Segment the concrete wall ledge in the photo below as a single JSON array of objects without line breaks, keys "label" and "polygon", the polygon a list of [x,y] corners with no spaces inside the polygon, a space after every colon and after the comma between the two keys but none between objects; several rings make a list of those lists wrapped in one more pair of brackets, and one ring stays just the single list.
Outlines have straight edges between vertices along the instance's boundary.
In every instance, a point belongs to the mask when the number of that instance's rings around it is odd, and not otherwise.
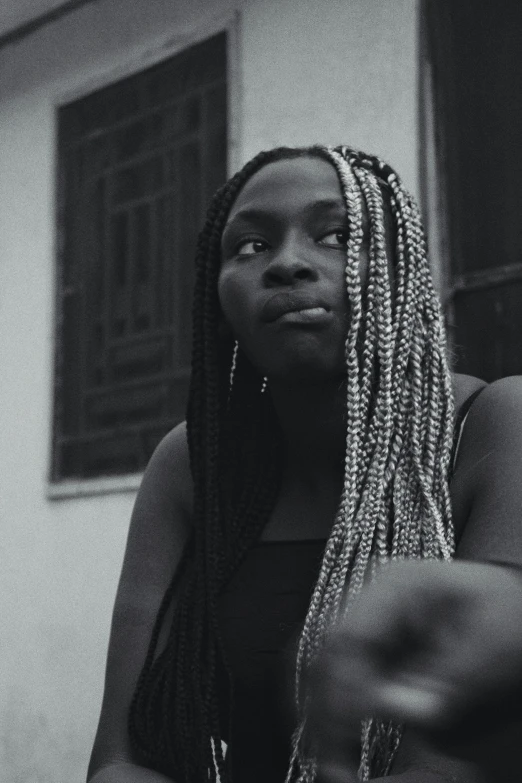
[{"label": "concrete wall ledge", "polygon": [[59,500],[117,493],[136,492],[140,485],[143,477],[143,473],[135,473],[133,474],[102,478],[91,479],[69,480],[48,484],[46,494],[47,500]]}]

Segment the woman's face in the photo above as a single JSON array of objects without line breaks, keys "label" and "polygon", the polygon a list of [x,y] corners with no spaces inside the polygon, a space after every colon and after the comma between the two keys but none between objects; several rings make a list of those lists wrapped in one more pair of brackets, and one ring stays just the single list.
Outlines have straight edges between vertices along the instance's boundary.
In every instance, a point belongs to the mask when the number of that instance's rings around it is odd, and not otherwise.
[{"label": "woman's face", "polygon": [[[344,345],[348,327],[348,303],[345,280],[348,222],[337,173],[331,164],[320,158],[304,157],[268,163],[247,182],[234,203],[222,236],[222,261],[218,284],[219,299],[224,316],[244,352],[259,371],[270,379],[317,382],[342,378],[345,374]],[[360,254],[360,270],[363,278],[368,265],[368,245],[365,239]]]}]

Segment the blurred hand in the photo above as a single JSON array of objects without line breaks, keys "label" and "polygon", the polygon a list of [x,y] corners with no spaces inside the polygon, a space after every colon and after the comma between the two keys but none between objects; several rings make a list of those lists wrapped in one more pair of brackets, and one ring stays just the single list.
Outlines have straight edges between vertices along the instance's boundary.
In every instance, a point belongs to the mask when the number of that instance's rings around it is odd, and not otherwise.
[{"label": "blurred hand", "polygon": [[486,739],[489,756],[496,742],[507,741],[512,721],[522,720],[522,574],[505,567],[464,562],[405,561],[392,564],[362,591],[346,618],[334,627],[310,674],[311,726],[318,746],[322,780],[329,783],[356,781],[355,746],[359,736],[361,719],[370,715],[405,723],[417,729],[433,744],[456,756],[481,763]]}]

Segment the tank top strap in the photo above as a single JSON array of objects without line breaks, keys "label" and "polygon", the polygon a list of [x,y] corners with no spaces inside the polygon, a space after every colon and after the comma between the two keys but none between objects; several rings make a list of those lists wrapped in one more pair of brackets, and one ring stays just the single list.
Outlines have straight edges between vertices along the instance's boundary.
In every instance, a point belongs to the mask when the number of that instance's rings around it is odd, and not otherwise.
[{"label": "tank top strap", "polygon": [[453,473],[455,467],[459,447],[464,428],[465,422],[472,405],[476,399],[487,386],[483,386],[474,391],[464,402],[456,415],[455,420],[453,443],[451,463]]}]

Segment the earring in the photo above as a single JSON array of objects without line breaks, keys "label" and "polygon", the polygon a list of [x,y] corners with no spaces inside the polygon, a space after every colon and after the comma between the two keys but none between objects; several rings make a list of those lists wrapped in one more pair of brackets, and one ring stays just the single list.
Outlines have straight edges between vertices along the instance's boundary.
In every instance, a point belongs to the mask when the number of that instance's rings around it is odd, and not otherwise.
[{"label": "earring", "polygon": [[266,391],[267,385],[267,379],[266,375],[263,379],[261,389],[261,393],[263,393]]},{"label": "earring", "polygon": [[238,349],[239,349],[238,341],[236,339],[232,355],[232,360],[229,378],[229,387],[231,388],[233,384],[234,376],[236,368],[237,362]]}]

